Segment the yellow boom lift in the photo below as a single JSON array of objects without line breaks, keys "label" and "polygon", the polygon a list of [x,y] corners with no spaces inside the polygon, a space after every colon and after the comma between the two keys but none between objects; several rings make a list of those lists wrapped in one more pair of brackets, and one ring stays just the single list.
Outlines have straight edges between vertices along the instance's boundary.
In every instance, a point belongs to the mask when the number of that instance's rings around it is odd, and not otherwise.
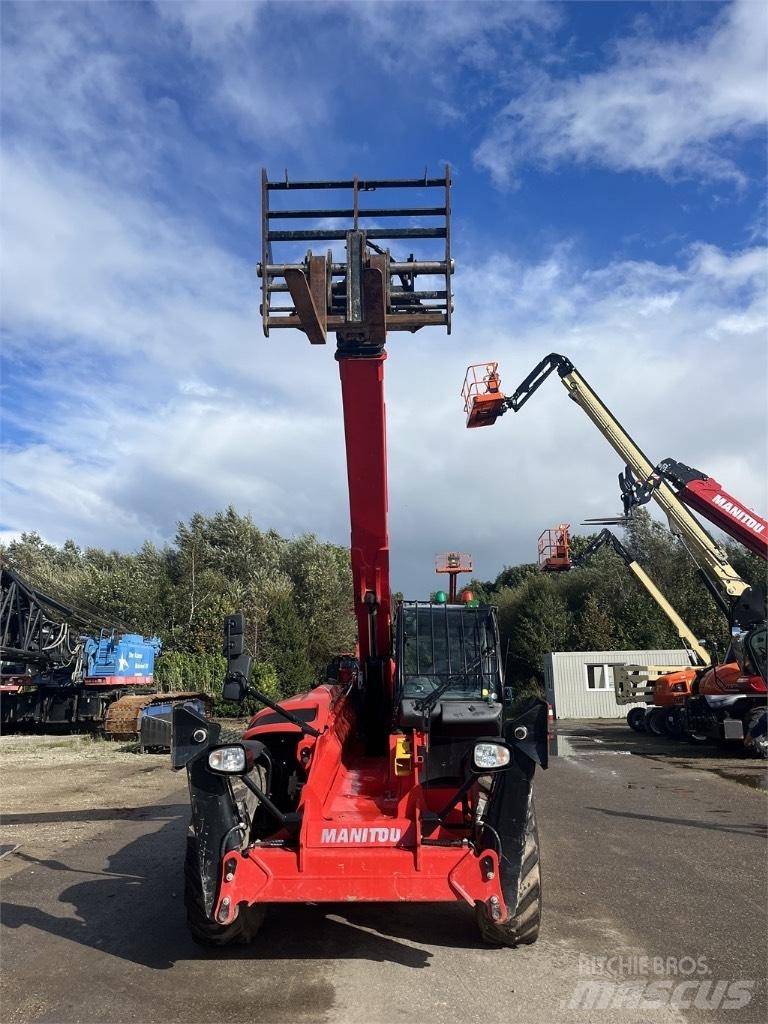
[{"label": "yellow boom lift", "polygon": [[[727,554],[704,529],[568,358],[553,352],[541,360],[510,397],[503,393],[496,361],[468,367],[462,392],[468,428],[491,425],[510,408],[517,413],[553,371],[557,373],[570,398],[582,409],[626,465],[619,477],[626,512],[649,496],[662,508],[673,534],[678,536],[697,566],[703,582],[729,620],[736,663],[710,669],[696,680],[696,692],[686,699],[679,721],[687,735],[723,739],[743,739],[756,750],[759,739],[760,756],[768,756],[768,739],[766,735],[766,667],[753,641],[765,633],[765,596],[755,592],[730,563]],[[612,521],[623,523],[626,517]]]}]

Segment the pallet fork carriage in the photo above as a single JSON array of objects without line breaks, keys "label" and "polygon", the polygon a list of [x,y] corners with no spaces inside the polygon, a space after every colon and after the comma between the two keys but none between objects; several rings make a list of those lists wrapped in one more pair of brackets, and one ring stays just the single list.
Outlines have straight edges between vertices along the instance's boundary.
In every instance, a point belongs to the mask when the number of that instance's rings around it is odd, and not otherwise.
[{"label": "pallet fork carriage", "polygon": [[[313,345],[323,345],[334,331],[341,386],[349,494],[354,613],[357,621],[357,669],[342,683],[332,679],[278,704],[250,686],[251,659],[243,643],[245,625],[240,614],[227,617],[225,699],[241,700],[250,693],[267,706],[253,717],[243,736],[225,736],[217,724],[186,709],[175,713],[173,767],[188,770],[192,808],[185,888],[189,925],[198,941],[217,944],[251,939],[267,904],[312,901],[464,901],[475,907],[482,935],[493,944],[533,943],[539,933],[540,873],[532,785],[535,766],[547,764],[547,705],[539,699],[516,705],[504,684],[495,609],[476,603],[401,602],[393,611],[390,593],[384,372],[387,332],[451,325],[450,172],[443,177],[401,180],[271,181],[262,174],[262,313],[265,335],[278,328],[301,329]],[[287,207],[294,195],[351,191],[351,199],[332,207]],[[382,243],[414,240],[434,247],[423,258],[394,256]],[[297,243],[344,243],[344,253],[298,256]],[[277,220],[304,222],[294,230],[273,227]],[[361,207],[360,197],[374,192],[380,199]],[[395,206],[390,196],[416,196]],[[423,198],[438,189],[440,205]]]}]

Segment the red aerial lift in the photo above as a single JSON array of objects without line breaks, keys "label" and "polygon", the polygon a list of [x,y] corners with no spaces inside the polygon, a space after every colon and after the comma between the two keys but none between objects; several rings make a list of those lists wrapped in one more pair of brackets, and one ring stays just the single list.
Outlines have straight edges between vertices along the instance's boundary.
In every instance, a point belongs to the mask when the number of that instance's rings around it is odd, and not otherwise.
[{"label": "red aerial lift", "polygon": [[[390,594],[384,382],[387,330],[414,331],[429,325],[451,326],[450,175],[438,179],[319,181],[262,180],[262,313],[265,332],[278,327],[297,327],[317,346],[334,330],[341,383],[349,490],[354,610],[357,618],[359,670],[345,682],[309,684],[305,693],[277,703],[250,686],[251,659],[244,647],[243,615],[229,615],[225,625],[228,670],[223,692],[227,700],[253,695],[267,706],[252,719],[243,736],[226,736],[217,724],[186,709],[175,712],[173,766],[188,769],[192,809],[186,868],[185,898],[192,935],[200,942],[220,944],[251,939],[267,904],[315,901],[464,901],[475,908],[482,935],[491,943],[511,945],[536,941],[540,917],[540,882],[532,784],[535,765],[547,762],[547,706],[536,698],[517,705],[503,680],[495,609],[485,605],[402,601],[393,617]],[[378,243],[421,238],[443,241],[441,260],[396,259]],[[285,243],[291,257],[298,242],[344,242],[345,259],[308,253],[303,263],[279,262],[272,246]],[[292,196],[322,190],[352,195],[330,209],[288,209]],[[391,189],[442,195],[439,203],[395,205]],[[363,227],[398,216],[407,227]],[[280,219],[305,221],[299,229],[274,228]],[[373,206],[359,202],[375,191],[387,198]],[[342,228],[317,227],[330,219],[349,222]],[[288,293],[291,302],[276,307],[273,297]]]},{"label": "red aerial lift", "polygon": [[447,552],[435,556],[435,571],[439,574],[447,574],[449,578],[448,604],[457,604],[457,578],[459,574],[471,573],[474,569],[472,556],[468,553],[458,552]]},{"label": "red aerial lift", "polygon": [[566,571],[571,568],[570,541],[570,524],[563,523],[556,527],[543,531],[538,540],[538,567],[540,572],[557,572]]}]

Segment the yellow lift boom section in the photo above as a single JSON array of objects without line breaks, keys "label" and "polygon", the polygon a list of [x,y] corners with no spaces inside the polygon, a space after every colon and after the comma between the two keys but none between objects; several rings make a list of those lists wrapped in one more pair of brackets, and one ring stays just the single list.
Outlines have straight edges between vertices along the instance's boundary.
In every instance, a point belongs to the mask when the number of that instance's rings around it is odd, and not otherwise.
[{"label": "yellow lift boom section", "polygon": [[594,538],[581,555],[574,559],[574,566],[580,566],[601,547],[610,545],[673,625],[680,639],[686,648],[695,658],[699,666],[705,667],[711,665],[711,658],[708,652],[655,583],[615,536],[608,529],[604,529]]}]

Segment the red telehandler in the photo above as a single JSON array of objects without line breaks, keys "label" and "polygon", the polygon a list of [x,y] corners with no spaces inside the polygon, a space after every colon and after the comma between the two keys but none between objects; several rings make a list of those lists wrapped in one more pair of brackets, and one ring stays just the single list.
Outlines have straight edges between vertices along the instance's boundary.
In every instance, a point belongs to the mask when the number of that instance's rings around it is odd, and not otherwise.
[{"label": "red telehandler", "polygon": [[694,509],[727,534],[764,560],[768,560],[768,521],[729,494],[718,481],[670,457],[661,462],[647,478],[638,482],[630,466],[619,476],[626,513],[636,506],[648,502],[654,490],[663,482],[668,483],[683,503]]},{"label": "red telehandler", "polygon": [[[186,863],[185,898],[190,929],[196,941],[217,945],[251,940],[268,904],[315,901],[464,901],[475,908],[482,935],[490,943],[513,946],[536,941],[539,929],[541,888],[532,783],[536,764],[547,765],[547,705],[537,698],[516,705],[503,679],[495,608],[405,600],[392,612],[389,572],[384,384],[387,330],[415,331],[427,325],[451,326],[450,175],[436,179],[273,182],[262,176],[262,314],[265,333],[280,327],[300,328],[313,344],[324,345],[329,331],[336,333],[345,432],[351,527],[351,552],[359,668],[344,682],[323,683],[277,704],[249,685],[251,659],[244,647],[244,616],[234,613],[224,622],[228,665],[223,694],[228,701],[254,696],[267,706],[253,717],[243,735],[225,735],[218,724],[185,708],[175,710],[172,766],[188,772],[192,811]],[[396,261],[381,240],[442,239],[442,259]],[[344,242],[345,259],[308,253],[302,263],[281,262],[272,255],[275,243],[287,243],[289,257],[300,242]],[[341,207],[289,209],[286,202],[295,195],[322,190],[353,193]],[[391,189],[441,196],[441,203],[395,206]],[[385,202],[360,208],[360,198],[383,193]],[[362,227],[400,217],[408,227]],[[274,220],[305,221],[299,229],[274,228]],[[317,227],[328,220],[349,222],[343,227]],[[276,307],[273,297],[288,294],[289,303]],[[423,275],[438,279],[423,287]]]}]

